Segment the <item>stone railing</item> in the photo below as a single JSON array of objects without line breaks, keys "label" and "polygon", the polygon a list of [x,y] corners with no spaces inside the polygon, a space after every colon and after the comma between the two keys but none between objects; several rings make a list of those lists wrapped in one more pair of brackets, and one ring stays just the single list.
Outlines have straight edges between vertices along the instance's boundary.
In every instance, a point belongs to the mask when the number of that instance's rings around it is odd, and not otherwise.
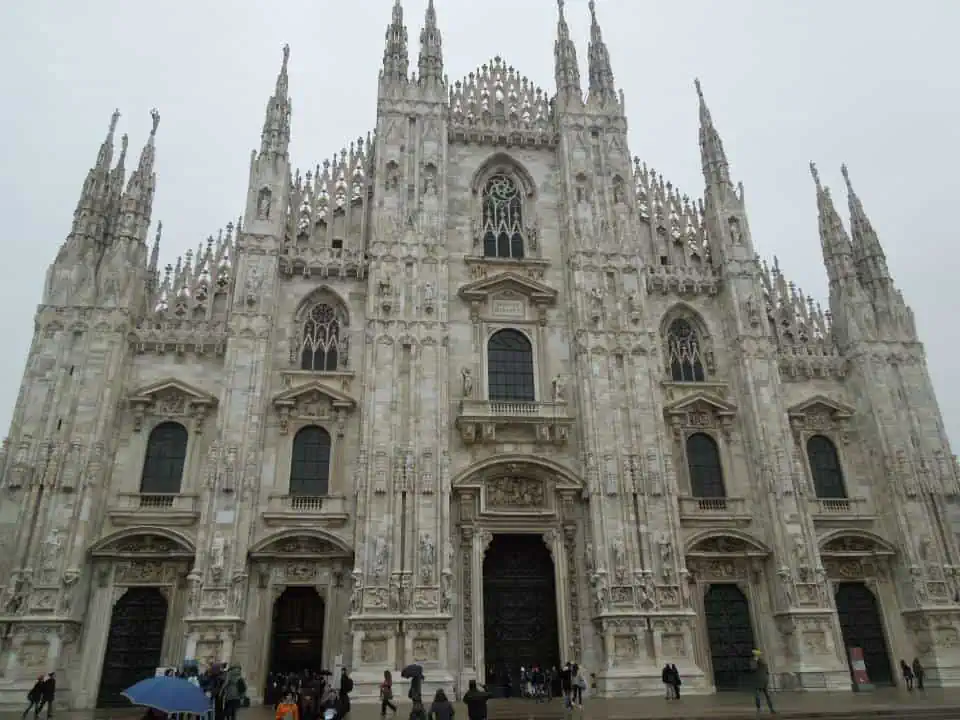
[{"label": "stone railing", "polygon": [[681,520],[728,520],[749,522],[750,516],[745,498],[721,497],[700,498],[687,496],[679,498],[679,505]]},{"label": "stone railing", "polygon": [[524,440],[562,445],[567,441],[569,429],[574,419],[566,402],[543,402],[463,399],[460,405],[457,422],[463,441],[468,444],[479,442],[488,443],[497,442],[497,436],[505,430],[508,434],[519,433]]},{"label": "stone railing", "polygon": [[809,498],[810,510],[815,519],[872,519],[875,514],[867,498],[861,497],[854,497],[850,498]]},{"label": "stone railing", "polygon": [[198,495],[194,493],[118,493],[108,507],[108,514],[113,524],[122,525],[149,522],[156,522],[167,525],[190,525],[199,518]]},{"label": "stone railing", "polygon": [[347,498],[341,495],[323,495],[279,494],[269,496],[266,510],[263,515],[264,521],[272,524],[296,523],[304,520],[314,522],[334,524],[342,524],[349,518]]}]

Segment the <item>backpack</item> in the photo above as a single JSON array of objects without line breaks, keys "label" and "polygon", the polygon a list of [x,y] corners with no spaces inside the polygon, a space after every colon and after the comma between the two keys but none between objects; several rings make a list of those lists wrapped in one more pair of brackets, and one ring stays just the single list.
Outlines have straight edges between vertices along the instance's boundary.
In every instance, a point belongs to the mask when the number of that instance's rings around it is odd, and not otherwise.
[{"label": "backpack", "polygon": [[347,677],[344,677],[341,686],[341,693],[348,694],[354,690],[354,684],[351,678]]}]

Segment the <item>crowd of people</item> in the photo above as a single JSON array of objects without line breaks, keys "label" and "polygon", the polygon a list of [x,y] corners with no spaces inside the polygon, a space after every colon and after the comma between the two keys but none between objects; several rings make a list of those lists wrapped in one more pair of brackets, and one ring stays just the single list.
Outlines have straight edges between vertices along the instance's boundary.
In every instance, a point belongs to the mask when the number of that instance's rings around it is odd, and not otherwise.
[{"label": "crowd of people", "polygon": [[272,673],[268,676],[263,703],[276,709],[276,720],[315,720],[322,717],[327,710],[335,710],[339,719],[347,716],[351,708],[350,694],[353,690],[353,681],[344,667],[341,672],[338,684],[332,681],[333,672],[327,671],[314,672],[308,669],[300,673]]}]

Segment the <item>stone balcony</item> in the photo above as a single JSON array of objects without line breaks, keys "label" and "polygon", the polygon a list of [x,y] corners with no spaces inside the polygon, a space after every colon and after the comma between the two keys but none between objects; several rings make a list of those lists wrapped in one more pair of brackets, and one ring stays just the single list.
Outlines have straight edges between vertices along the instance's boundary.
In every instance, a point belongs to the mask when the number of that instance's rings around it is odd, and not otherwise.
[{"label": "stone balcony", "polygon": [[277,494],[268,496],[267,508],[262,515],[265,524],[272,526],[315,526],[340,527],[346,524],[349,519],[349,509],[346,496],[340,495],[309,496],[305,495],[283,495]]},{"label": "stone balcony", "polygon": [[460,402],[456,423],[464,443],[469,444],[481,443],[488,444],[503,442],[534,442],[540,444],[563,445],[567,442],[570,428],[575,420],[566,402],[491,401],[485,400],[465,399]]},{"label": "stone balcony", "polygon": [[156,493],[119,493],[108,508],[109,519],[116,526],[151,524],[165,526],[188,526],[194,524],[200,518],[198,495],[191,493],[174,494]]},{"label": "stone balcony", "polygon": [[815,523],[824,526],[842,526],[852,524],[869,524],[877,519],[877,514],[870,501],[864,497],[854,497],[850,498],[808,498],[809,510]]},{"label": "stone balcony", "polygon": [[748,525],[751,521],[751,515],[745,498],[721,497],[702,498],[685,496],[679,498],[679,507],[681,523],[691,526],[725,526]]}]

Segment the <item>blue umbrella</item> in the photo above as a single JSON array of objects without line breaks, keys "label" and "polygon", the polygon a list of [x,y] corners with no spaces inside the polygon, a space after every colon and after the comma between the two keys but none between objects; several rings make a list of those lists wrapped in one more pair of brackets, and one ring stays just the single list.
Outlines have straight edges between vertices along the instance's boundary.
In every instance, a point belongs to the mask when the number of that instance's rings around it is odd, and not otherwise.
[{"label": "blue umbrella", "polygon": [[188,681],[180,678],[162,676],[145,679],[124,690],[121,694],[130,700],[133,704],[155,709],[169,714],[178,713],[205,714],[210,708],[210,700],[202,690]]}]

